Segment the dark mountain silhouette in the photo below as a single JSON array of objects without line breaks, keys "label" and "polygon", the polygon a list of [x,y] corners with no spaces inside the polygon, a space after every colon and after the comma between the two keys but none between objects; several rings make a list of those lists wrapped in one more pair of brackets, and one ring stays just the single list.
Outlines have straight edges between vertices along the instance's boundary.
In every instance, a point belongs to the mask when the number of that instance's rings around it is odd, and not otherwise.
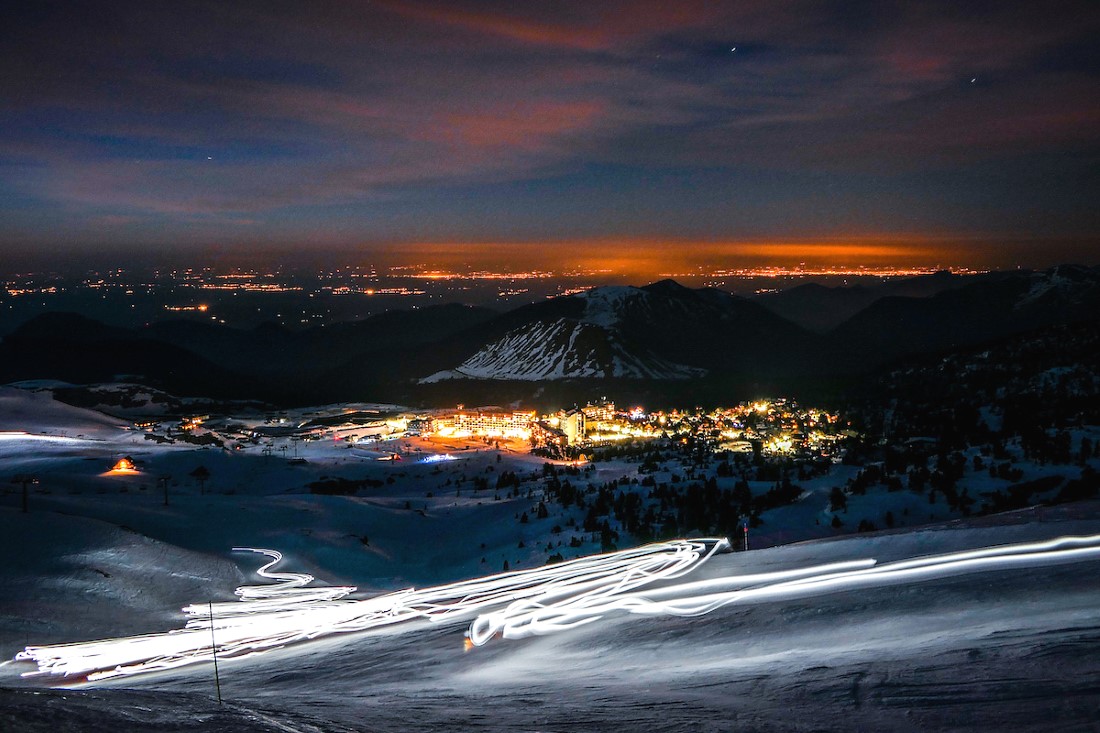
[{"label": "dark mountain silhouette", "polygon": [[463,378],[524,381],[595,378],[686,379],[712,373],[741,373],[759,369],[799,371],[802,354],[818,345],[814,335],[746,299],[714,289],[692,290],[667,279],[641,288],[624,286],[604,287],[524,307],[460,335],[448,352],[452,360],[430,379]]},{"label": "dark mountain silhouette", "polygon": [[240,330],[214,324],[177,320],[156,323],[141,331],[142,335],[166,343],[184,346],[202,356],[232,369],[267,377],[322,375],[343,363],[358,363],[371,357],[433,343],[450,335],[491,319],[499,314],[489,309],[453,304],[380,313],[358,321],[341,323],[299,331],[268,323],[251,330]]},{"label": "dark mountain silhouette", "polygon": [[[505,313],[458,305],[389,312],[358,321],[294,332],[270,323],[248,331],[197,322],[167,321],[136,329],[110,327],[76,314],[47,314],[28,321],[0,342],[0,382],[49,377],[79,383],[110,381],[124,375],[177,394],[261,400],[285,404],[364,399],[430,401],[477,393],[483,401],[500,403],[544,392],[564,394],[569,383],[601,394],[609,389],[646,398],[670,394],[689,402],[692,396],[774,391],[809,382],[843,384],[882,365],[910,355],[939,353],[1053,325],[1097,320],[1100,309],[1100,269],[1067,265],[1040,272],[1021,271],[966,278],[944,275],[897,284],[896,291],[920,294],[882,296],[823,335],[786,320],[759,302],[713,289],[690,289],[668,279],[642,287],[603,287],[527,305]],[[804,287],[798,297],[832,313],[819,316],[822,324],[868,296],[860,289]]]},{"label": "dark mountain silhouette", "polygon": [[863,286],[843,287],[830,287],[817,283],[808,283],[790,289],[758,296],[755,301],[777,314],[814,332],[826,333],[885,295],[877,289]]},{"label": "dark mountain silhouette", "polygon": [[978,275],[955,275],[945,270],[933,274],[844,287],[830,287],[817,283],[809,283],[777,292],[764,293],[754,296],[754,300],[775,313],[805,328],[821,333],[828,332],[878,300],[889,297],[928,298],[949,290],[966,287],[984,280],[995,280],[1011,277],[1011,273],[995,272]]},{"label": "dark mountain silhouette", "polygon": [[963,287],[947,290],[928,298],[888,297],[880,299],[830,332],[833,351],[831,360],[839,371],[857,371],[864,365],[882,364],[906,355],[946,350],[1028,331],[1049,325],[1094,320],[1100,317],[1100,268],[1064,265],[1041,272],[1021,272],[993,278],[982,278]]},{"label": "dark mountain silhouette", "polygon": [[253,388],[253,379],[207,360],[185,348],[143,337],[129,330],[111,327],[73,313],[50,313],[32,319],[8,335],[0,345],[0,382],[28,379],[57,379],[77,383],[124,381],[141,381],[178,394],[197,394],[224,397],[249,393]]}]

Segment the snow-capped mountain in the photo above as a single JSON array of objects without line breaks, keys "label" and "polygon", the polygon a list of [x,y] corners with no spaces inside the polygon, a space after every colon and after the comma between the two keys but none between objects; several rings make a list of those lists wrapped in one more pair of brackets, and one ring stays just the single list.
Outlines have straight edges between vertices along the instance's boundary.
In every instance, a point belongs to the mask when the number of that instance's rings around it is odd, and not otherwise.
[{"label": "snow-capped mountain", "polygon": [[668,280],[643,287],[612,286],[593,289],[520,309],[501,317],[487,332],[479,330],[460,362],[423,378],[422,383],[454,378],[531,381],[585,378],[686,379],[735,368],[751,359],[771,364],[772,358],[810,335],[758,305],[729,294],[712,290],[691,290]]},{"label": "snow-capped mountain", "polygon": [[651,354],[633,353],[624,346],[611,329],[588,322],[557,319],[549,322],[537,321],[514,330],[480,349],[455,369],[437,373],[424,381],[437,381],[444,378],[468,378],[534,381],[551,379],[616,377],[623,378],[681,379],[705,374],[705,370],[667,361]]},{"label": "snow-capped mountain", "polygon": [[[54,378],[76,384],[124,380],[176,394],[233,399],[244,397],[277,403],[326,402],[365,398],[405,399],[422,384],[450,379],[523,382],[601,379],[682,380],[682,388],[719,393],[786,380],[849,378],[900,358],[955,349],[1062,324],[1094,321],[1100,311],[1100,268],[1064,265],[1042,271],[993,272],[965,277],[942,273],[874,289],[807,286],[787,298],[748,299],[715,289],[690,289],[668,280],[640,287],[611,286],[533,303],[503,313],[455,304],[378,314],[365,320],[297,331],[268,325],[249,330],[171,320],[131,329],[107,326],[76,314],[48,313],[31,319],[0,340],[0,382]],[[448,392],[442,385],[425,390],[437,395]]]}]

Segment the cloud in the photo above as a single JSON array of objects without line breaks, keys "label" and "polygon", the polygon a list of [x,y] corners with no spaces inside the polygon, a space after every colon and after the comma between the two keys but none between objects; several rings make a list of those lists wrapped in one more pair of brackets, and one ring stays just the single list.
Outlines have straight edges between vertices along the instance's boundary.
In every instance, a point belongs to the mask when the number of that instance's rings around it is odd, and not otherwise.
[{"label": "cloud", "polygon": [[[562,203],[601,169],[626,169],[688,212],[707,196],[665,183],[721,172],[738,181],[831,172],[836,205],[853,206],[869,176],[885,189],[913,173],[1037,155],[1056,161],[1097,150],[1099,92],[1086,47],[1100,26],[1095,5],[1000,3],[976,11],[953,3],[873,3],[859,8],[815,2],[572,2],[511,6],[466,1],[364,4],[320,1],[303,6],[260,3],[147,4],[122,0],[101,12],[90,6],[24,8],[6,20],[21,33],[0,51],[3,137],[0,164],[7,188],[63,216],[155,217],[187,237],[195,221],[251,220],[273,231],[294,215],[313,222],[332,216],[334,230],[373,233],[364,213],[392,201],[416,221],[451,215],[486,189],[541,221],[527,189],[535,181]],[[585,187],[587,208],[617,222],[626,191],[609,175],[605,187]],[[659,230],[663,223],[653,206],[636,206],[639,229]],[[774,209],[805,192],[774,189]],[[896,188],[894,200],[919,207],[920,197]],[[730,205],[729,227],[746,216]]]}]

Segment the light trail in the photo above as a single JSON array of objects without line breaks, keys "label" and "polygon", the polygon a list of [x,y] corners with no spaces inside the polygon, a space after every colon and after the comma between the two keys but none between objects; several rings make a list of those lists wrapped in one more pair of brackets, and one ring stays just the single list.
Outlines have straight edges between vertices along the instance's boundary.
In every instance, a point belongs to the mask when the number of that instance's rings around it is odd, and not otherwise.
[{"label": "light trail", "polygon": [[439,623],[475,617],[466,633],[468,646],[481,646],[496,636],[512,639],[572,629],[618,613],[648,615],[699,616],[731,604],[768,602],[906,582],[920,582],[969,573],[1100,559],[1100,534],[975,549],[877,564],[874,559],[859,559],[764,573],[744,574],[690,582],[673,582],[692,572],[715,553],[731,549],[726,539],[680,540],[653,544],[629,550],[586,557],[531,570],[509,572],[417,590],[412,588],[363,600],[345,599],[354,587],[307,588],[311,575],[270,571],[282,556],[275,551],[244,548],[273,558],[257,572],[277,584],[237,588],[238,602],[186,607],[189,620],[184,629],[160,634],[49,646],[26,647],[15,659],[33,661],[39,668],[23,676],[54,675],[94,680],[168,669],[213,659],[210,636],[213,624],[219,659],[238,658],[295,643],[337,634],[369,630],[418,619]]},{"label": "light trail", "polygon": [[270,585],[248,585],[238,587],[234,592],[243,603],[193,604],[183,608],[184,613],[193,618],[207,617],[211,614],[218,616],[232,616],[287,609],[294,606],[332,601],[345,597],[356,590],[356,586],[329,586],[313,588],[304,588],[315,579],[312,575],[301,573],[274,572],[269,569],[282,561],[282,554],[276,550],[244,547],[234,547],[233,552],[252,552],[268,556],[272,560],[255,571],[257,575],[278,582]]},{"label": "light trail", "polygon": [[0,431],[0,442],[47,442],[65,444],[77,444],[89,442],[94,442],[90,439],[55,435],[39,434],[33,434],[21,431]]},{"label": "light trail", "polygon": [[877,565],[874,560],[856,561],[774,573],[732,577],[675,585],[639,593],[577,598],[549,606],[517,601],[502,610],[478,616],[467,634],[474,645],[482,645],[495,635],[513,639],[562,631],[596,621],[610,613],[623,612],[644,615],[699,616],[731,604],[785,600],[908,581],[919,582],[971,572],[1080,561],[1100,558],[1100,535],[1079,537],[1063,537],[1042,542],[997,546],[893,562]]},{"label": "light trail", "polygon": [[726,539],[669,541],[608,554],[590,556],[540,568],[504,573],[422,589],[407,589],[364,600],[321,598],[306,602],[300,591],[329,591],[301,587],[313,579],[304,574],[270,573],[270,567],[282,557],[276,551],[256,550],[274,559],[261,568],[261,575],[281,581],[266,592],[253,590],[255,585],[237,591],[243,602],[213,605],[212,619],[205,603],[186,607],[190,619],[184,629],[165,633],[59,645],[26,647],[15,659],[34,661],[39,668],[23,676],[50,675],[85,678],[90,681],[173,668],[214,659],[209,634],[213,623],[219,660],[240,657],[290,644],[337,634],[369,630],[417,619],[448,623],[526,598],[536,604],[553,603],[570,598],[630,592],[657,581],[675,579],[690,572],[716,552],[730,549]]}]

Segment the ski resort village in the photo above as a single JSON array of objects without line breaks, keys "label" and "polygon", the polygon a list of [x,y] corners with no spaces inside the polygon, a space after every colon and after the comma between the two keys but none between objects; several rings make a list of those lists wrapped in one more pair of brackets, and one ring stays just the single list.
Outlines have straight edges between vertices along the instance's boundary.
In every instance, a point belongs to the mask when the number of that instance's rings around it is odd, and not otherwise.
[{"label": "ski resort village", "polygon": [[[755,692],[739,714],[763,724],[792,710],[811,716],[827,695],[829,712],[885,724],[910,710],[917,728],[956,720],[948,707],[891,696],[914,682],[895,673],[927,659],[921,685],[949,694],[964,676],[990,680],[971,705],[982,722],[1018,714],[1019,686],[1065,669],[1076,670],[1058,690],[1039,696],[1044,709],[1086,714],[1097,596],[1092,578],[1100,552],[1100,520],[1096,508],[1099,430],[1087,425],[1007,436],[1001,430],[1014,419],[995,405],[979,413],[981,438],[962,433],[950,447],[917,433],[929,414],[897,405],[888,420],[891,438],[855,404],[851,414],[767,398],[719,409],[649,411],[600,401],[548,414],[512,409],[413,409],[361,403],[278,411],[176,398],[146,387],[35,382],[0,388],[0,519],[6,558],[0,581],[21,591],[0,597],[0,674],[7,720],[54,722],[74,714],[153,731],[191,718],[230,729],[275,730],[262,721],[292,721],[294,730],[344,730],[405,728],[401,701],[431,692],[416,713],[429,729],[478,724],[486,714],[505,727],[591,728],[649,729],[648,717],[630,717],[658,687],[670,702],[690,694],[693,706],[670,708],[676,730],[727,711],[730,700]],[[1016,681],[995,682],[1005,656],[1016,660]],[[216,692],[232,705],[212,704],[214,659],[220,664]],[[677,669],[671,688],[658,670]]]},{"label": "ski resort village", "polygon": [[0,447],[9,474],[2,491],[8,502],[40,507],[91,502],[104,511],[119,500],[134,510],[266,493],[344,495],[374,502],[397,492],[407,505],[422,513],[491,501],[512,507],[520,524],[554,515],[552,536],[525,549],[524,542],[540,533],[517,527],[515,552],[504,553],[511,563],[527,566],[579,553],[600,535],[600,547],[614,546],[611,536],[630,542],[690,530],[704,532],[712,528],[682,512],[679,489],[715,492],[707,501],[723,505],[724,529],[762,523],[761,512],[796,501],[804,492],[791,484],[792,479],[820,483],[852,472],[841,464],[847,442],[860,437],[839,415],[786,400],[761,400],[728,408],[646,412],[640,405],[623,411],[607,400],[549,414],[494,408],[411,411],[395,405],[353,404],[274,412],[241,410],[232,414],[190,411],[175,417],[160,415],[175,399],[138,386],[106,385],[79,388],[80,398],[116,415],[66,405],[52,398],[56,389],[73,398],[74,386],[30,384],[4,390],[5,416]]},{"label": "ski resort village", "polygon": [[640,405],[621,411],[609,400],[543,415],[531,410],[505,410],[495,407],[445,409],[413,412],[395,406],[369,405],[336,406],[247,418],[199,414],[172,421],[145,420],[134,424],[133,429],[145,431],[144,439],[156,442],[180,442],[237,450],[260,446],[263,455],[293,451],[295,459],[303,442],[332,441],[344,448],[384,449],[382,459],[402,460],[410,449],[433,461],[441,449],[464,451],[479,448],[465,439],[521,452],[527,443],[534,453],[552,458],[580,458],[585,450],[598,454],[601,447],[670,440],[689,441],[710,451],[829,458],[839,456],[843,438],[857,435],[835,415],[782,399],[757,401],[730,408],[646,412]]},{"label": "ski resort village", "polygon": [[[392,361],[367,352],[352,371],[300,372],[319,353],[340,354],[366,330],[393,339],[394,323],[424,327],[484,316],[455,307],[390,314],[344,329],[278,333],[204,330],[203,353],[272,366],[267,383],[238,381],[200,356],[122,329],[97,329],[77,316],[49,317],[2,343],[12,378],[0,393],[0,582],[0,710],[0,729],[50,731],[73,719],[132,730],[287,731],[446,730],[705,730],[732,719],[754,730],[801,731],[821,716],[827,730],[1045,730],[1050,720],[1096,721],[1100,538],[1100,422],[1095,418],[1100,330],[1088,322],[1061,322],[987,342],[895,359],[820,399],[795,399],[729,379],[721,371],[758,339],[778,334],[756,357],[804,365],[775,324],[738,337],[741,300],[666,283],[553,298],[460,341],[431,343]],[[381,402],[265,402],[277,384],[338,385],[361,364],[419,368],[440,378],[377,382]],[[1063,270],[1013,276],[1005,290],[1011,313],[1025,313],[1037,283],[1068,283],[1056,300],[1084,309],[1100,291],[1095,272]],[[536,337],[544,320],[562,327],[529,347],[521,365],[510,356],[517,334]],[[73,353],[95,354],[97,381],[67,371]],[[689,334],[682,314],[713,306],[709,319]],[[656,316],[670,339],[655,353],[647,322]],[[683,369],[689,345],[720,342],[726,356],[700,346]],[[308,357],[278,365],[288,343]],[[713,398],[735,384],[739,400]],[[141,383],[121,372],[140,363]],[[684,378],[709,363],[711,377]]]}]

